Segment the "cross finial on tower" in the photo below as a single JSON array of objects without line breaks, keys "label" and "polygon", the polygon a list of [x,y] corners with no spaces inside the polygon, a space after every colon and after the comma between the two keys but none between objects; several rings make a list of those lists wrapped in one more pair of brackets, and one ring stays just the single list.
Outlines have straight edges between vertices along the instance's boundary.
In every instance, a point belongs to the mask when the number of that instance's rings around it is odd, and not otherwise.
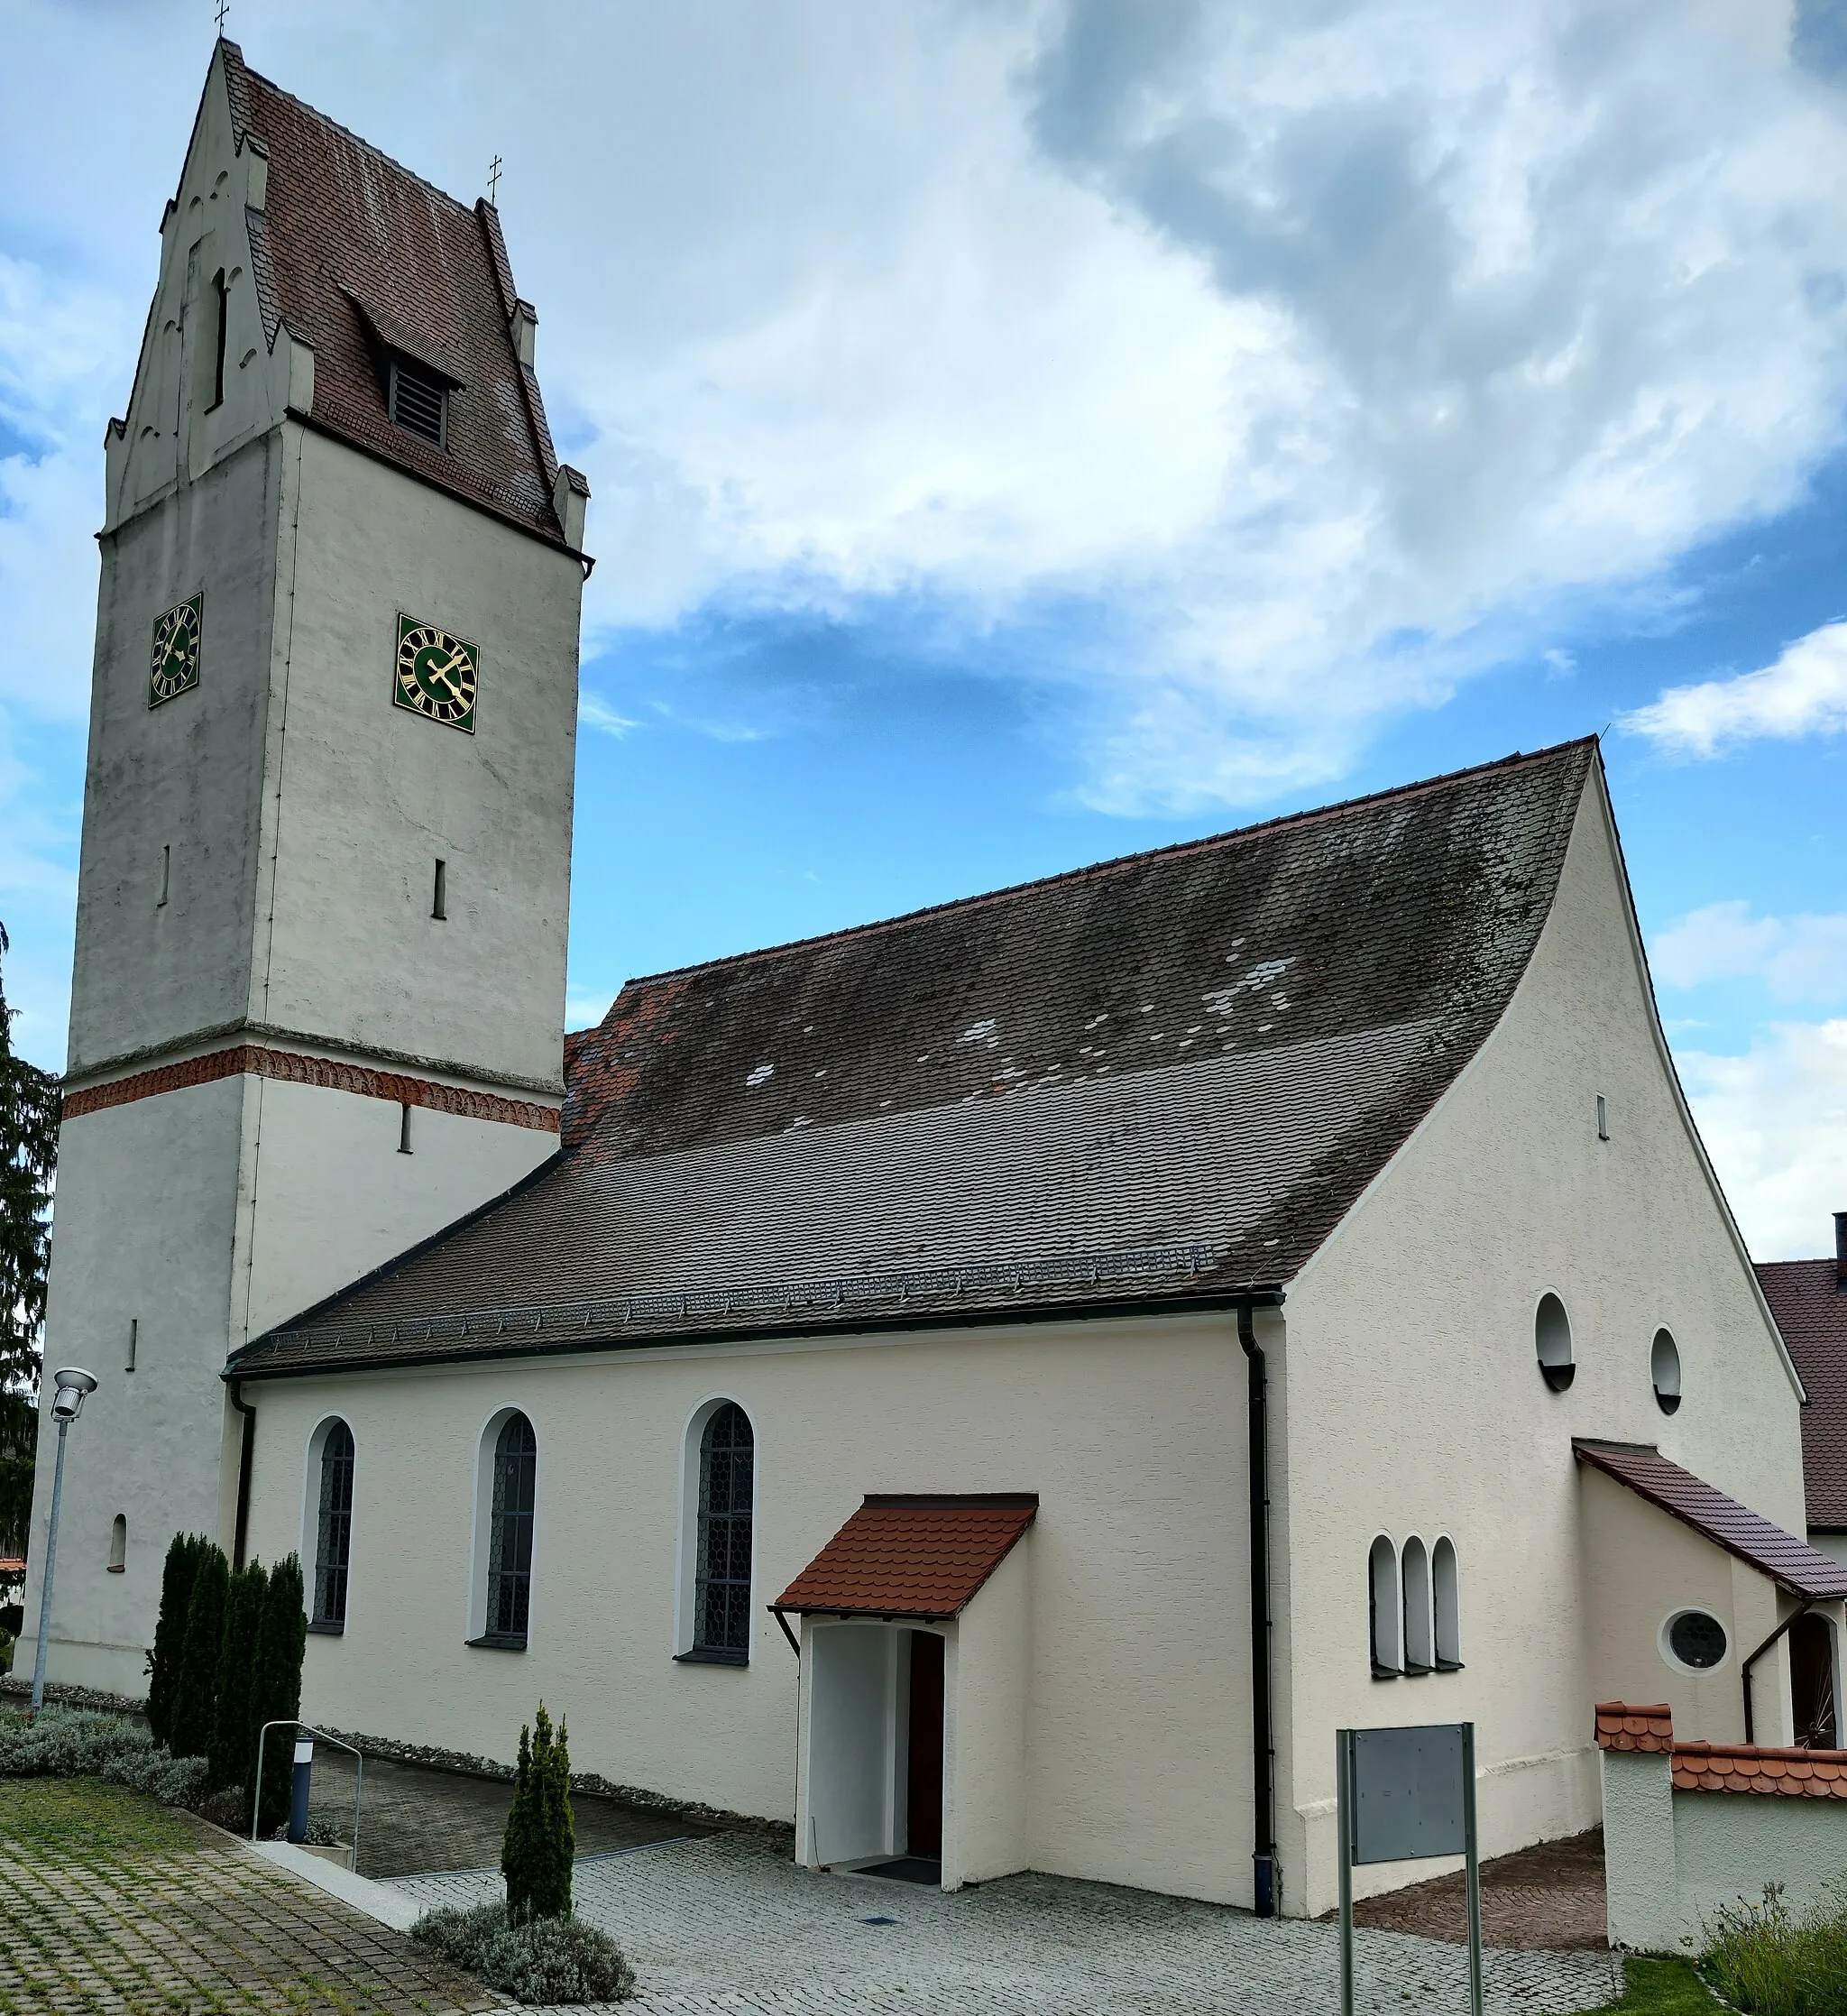
[{"label": "cross finial on tower", "polygon": [[491,203],[497,202],[497,190],[501,173],[502,164],[501,157],[496,152],[492,160],[488,175],[489,188],[489,199]]},{"label": "cross finial on tower", "polygon": [[217,0],[216,17],[219,35],[222,39],[224,27],[229,9],[229,0]]}]

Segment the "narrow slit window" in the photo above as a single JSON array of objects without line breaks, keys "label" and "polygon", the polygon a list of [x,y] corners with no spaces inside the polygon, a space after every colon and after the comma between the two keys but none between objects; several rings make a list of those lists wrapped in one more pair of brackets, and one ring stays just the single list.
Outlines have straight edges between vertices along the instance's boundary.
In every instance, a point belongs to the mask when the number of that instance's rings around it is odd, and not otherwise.
[{"label": "narrow slit window", "polygon": [[1437,1539],[1432,1552],[1436,1668],[1441,1672],[1462,1670],[1459,1620],[1459,1595],[1456,1554],[1454,1543],[1447,1535]]},{"label": "narrow slit window", "polygon": [[443,920],[446,919],[446,861],[441,858],[435,861],[431,916],[435,919]]},{"label": "narrow slit window", "polygon": [[737,1404],[727,1402],[715,1412],[704,1431],[701,1448],[694,1650],[742,1664],[749,1657],[754,1482],[754,1434],[748,1417]]},{"label": "narrow slit window", "polygon": [[391,361],[390,382],[390,417],[394,423],[440,447],[446,445],[448,388],[439,376],[401,356]]},{"label": "narrow slit window", "polygon": [[484,1643],[524,1650],[528,1638],[536,1493],[537,1440],[528,1418],[516,1413],[507,1419],[497,1438],[493,1461]]},{"label": "narrow slit window", "polygon": [[313,1623],[323,1629],[343,1628],[345,1620],[349,1576],[355,1449],[351,1429],[341,1420],[331,1424],[322,1442],[317,1525]]},{"label": "narrow slit window", "polygon": [[1401,1621],[1397,1552],[1390,1538],[1381,1533],[1371,1545],[1368,1567],[1372,1672],[1375,1680],[1401,1676],[1402,1670],[1400,1634]]},{"label": "narrow slit window", "polygon": [[1429,1552],[1422,1540],[1413,1534],[1404,1544],[1401,1559],[1403,1621],[1402,1667],[1406,1675],[1425,1675],[1433,1671],[1431,1591]]},{"label": "narrow slit window", "polygon": [[223,403],[225,393],[225,376],[227,335],[227,290],[225,272],[221,269],[214,277],[212,283],[215,323],[215,360],[211,408],[215,409]]},{"label": "narrow slit window", "polygon": [[124,1372],[133,1374],[136,1367],[138,1347],[138,1318],[132,1318],[130,1321]]},{"label": "narrow slit window", "polygon": [[169,900],[170,879],[170,843],[163,844],[160,877],[160,891],[156,907],[165,907]]},{"label": "narrow slit window", "polygon": [[400,1102],[400,1132],[397,1153],[409,1155],[413,1152],[411,1138],[411,1117],[412,1108],[409,1102]]},{"label": "narrow slit window", "polygon": [[1610,1138],[1606,1097],[1599,1092],[1596,1096],[1595,1106],[1597,1134],[1600,1140],[1608,1141]]},{"label": "narrow slit window", "polygon": [[127,1523],[124,1514],[117,1514],[113,1520],[107,1565],[108,1571],[114,1573],[125,1573],[125,1558],[127,1537]]}]

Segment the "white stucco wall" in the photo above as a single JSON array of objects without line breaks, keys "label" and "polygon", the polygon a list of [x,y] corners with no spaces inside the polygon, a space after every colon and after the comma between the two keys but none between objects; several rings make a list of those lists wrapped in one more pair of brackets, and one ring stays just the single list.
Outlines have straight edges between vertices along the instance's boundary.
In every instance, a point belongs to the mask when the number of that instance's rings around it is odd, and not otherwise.
[{"label": "white stucco wall", "polygon": [[1610,1942],[1625,1949],[1676,1953],[1705,1948],[1721,1911],[1763,1901],[1766,1885],[1781,1886],[1783,1904],[1798,1917],[1814,1908],[1837,1912],[1847,1879],[1847,1803],[1829,1799],[1673,1790],[1668,1755],[1605,1753],[1603,1756]]},{"label": "white stucco wall", "polygon": [[[1576,821],[1556,906],[1506,1016],[1455,1086],[1291,1288],[1281,1367],[1279,1552],[1288,1579],[1278,1637],[1284,1707],[1279,1799],[1284,1908],[1318,1913],[1335,1903],[1333,1753],[1337,1726],[1475,1719],[1484,1855],[1594,1825],[1599,1792],[1590,1736],[1594,1685],[1573,1435],[1648,1443],[1793,1532],[1802,1532],[1804,1505],[1796,1390],[1677,1098],[1653,1020],[1601,784],[1594,779]],[[1365,1571],[1368,1546],[1379,1532],[1453,1536],[1460,1567],[1464,1671],[1414,1680],[1370,1678]],[[1548,1289],[1563,1297],[1574,1328],[1576,1383],[1554,1395],[1536,1371],[1533,1312]],[[1657,1408],[1649,1375],[1651,1339],[1664,1324],[1678,1340],[1686,1400],[1672,1417]],[[1436,1872],[1422,1864],[1359,1872],[1362,1892]],[[1661,1698],[1670,1677],[1659,1660],[1656,1680],[1634,1677],[1635,1698]],[[1595,1102],[1606,1097],[1611,1138],[1598,1139]]]},{"label": "white stucco wall", "polygon": [[946,1691],[943,1873],[947,1889],[1009,1873],[1028,1865],[1034,1847],[1029,1809],[1032,1665],[1031,1548],[1034,1531],[1030,1527],[958,1618],[954,1630],[954,1656]]},{"label": "white stucco wall", "polygon": [[[1024,1859],[1038,1868],[1239,1902],[1249,1901],[1250,1758],[1244,1464],[1245,1370],[1230,1315],[1026,1327],[743,1349],[693,1349],[253,1385],[260,1422],[252,1515],[252,1547],[266,1560],[299,1544],[310,1433],[331,1410],[349,1420],[357,1445],[351,1598],[345,1635],[310,1640],[304,1689],[308,1713],[336,1726],[505,1758],[538,1697],[570,1717],[574,1761],[612,1781],[749,1813],[794,1817],[798,1666],[765,1608],[872,1491],[1040,1492],[1030,1551],[977,1598],[996,1635],[977,1655],[997,1678],[1022,1655],[1010,1617],[1025,1615],[1030,1671]],[[758,1452],[751,1662],[745,1669],[674,1662],[683,1436],[703,1403],[722,1394],[750,1414]],[[530,1649],[520,1654],[465,1648],[476,1452],[482,1424],[509,1404],[528,1412],[539,1442]],[[965,1737],[997,1769],[1010,1740],[1003,1702]],[[985,1815],[969,1866],[1015,1852]],[[952,1646],[945,1724],[959,1708]]]}]

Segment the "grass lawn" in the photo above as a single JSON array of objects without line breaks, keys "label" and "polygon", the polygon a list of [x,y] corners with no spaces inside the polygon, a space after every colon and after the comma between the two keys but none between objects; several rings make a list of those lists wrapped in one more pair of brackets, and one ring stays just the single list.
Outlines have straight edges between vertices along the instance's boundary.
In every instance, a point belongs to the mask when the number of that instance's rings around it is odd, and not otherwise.
[{"label": "grass lawn", "polygon": [[1608,2008],[1622,2016],[1717,2016],[1722,2008],[1688,1961],[1677,1958],[1650,1958],[1630,1956],[1624,1960],[1625,1993]]},{"label": "grass lawn", "polygon": [[205,2016],[205,2012],[328,2012],[328,2016],[454,2016],[498,2006],[476,1982],[452,1970],[414,1941],[282,1876],[189,1815],[157,1804],[143,1795],[95,1780],[0,1779],[0,2016]]}]

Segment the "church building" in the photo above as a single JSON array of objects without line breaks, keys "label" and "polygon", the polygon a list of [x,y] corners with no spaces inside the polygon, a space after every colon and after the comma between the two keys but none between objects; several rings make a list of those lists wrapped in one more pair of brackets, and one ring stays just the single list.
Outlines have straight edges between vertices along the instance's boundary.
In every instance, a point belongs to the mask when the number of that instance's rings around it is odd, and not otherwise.
[{"label": "church building", "polygon": [[[1599,750],[1589,740],[873,925],[629,983],[597,1029],[561,1033],[584,482],[555,460],[495,211],[455,204],[219,49],[164,242],[161,277],[126,422],[112,427],[72,1029],[47,1351],[102,1378],[71,1448],[52,1629],[54,1678],[137,1693],[170,1535],[201,1527],[243,1556],[302,1555],[311,1612],[303,1713],[327,1726],[503,1760],[538,1699],[568,1718],[577,1766],[663,1799],[792,1824],[796,1859],[816,1871],[900,1863],[951,1889],[1032,1867],[1300,1916],[1334,1903],[1336,1729],[1473,1719],[1484,1855],[1597,1824],[1596,1700],[1669,1701],[1677,1735],[1832,1744],[1847,1569],[1805,1542],[1800,1382],[1689,1117],[1659,1024]],[[1422,1863],[1362,1870],[1373,1890],[1430,1874]]]}]

